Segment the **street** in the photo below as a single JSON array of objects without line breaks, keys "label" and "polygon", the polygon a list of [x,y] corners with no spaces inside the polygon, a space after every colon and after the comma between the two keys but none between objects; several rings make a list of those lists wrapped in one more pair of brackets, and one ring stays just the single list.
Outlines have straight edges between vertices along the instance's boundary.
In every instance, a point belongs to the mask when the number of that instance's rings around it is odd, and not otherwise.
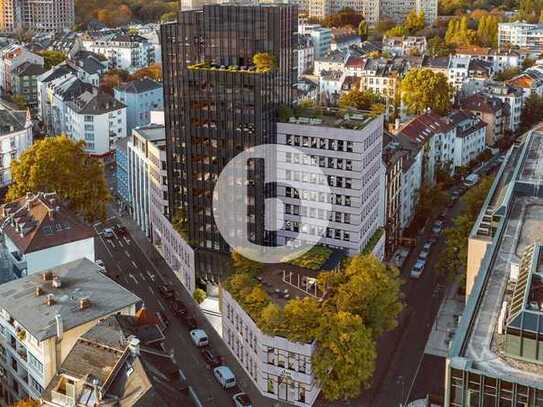
[{"label": "street", "polygon": [[108,239],[103,236],[103,230],[121,222],[117,217],[111,216],[107,222],[94,225],[96,231],[95,244],[96,257],[103,261],[109,276],[141,298],[146,308],[153,312],[162,311],[169,320],[169,326],[165,333],[166,339],[165,343],[166,351],[172,351],[179,367],[204,407],[221,406],[233,406],[232,396],[236,390],[224,391],[215,380],[201,357],[200,352],[190,340],[188,328],[179,321],[170,310],[166,300],[161,297],[158,290],[159,285],[166,283],[175,288],[176,294],[196,317],[199,327],[205,330],[209,337],[210,347],[218,354],[223,356],[228,366],[234,371],[241,391],[247,392],[256,406],[273,406],[273,402],[258,395],[255,387],[229,353],[221,340],[199,311],[195,303],[167,267],[160,267],[155,260],[150,261],[134,240],[133,236],[137,231],[129,227],[130,237],[121,237],[115,234],[113,238]]}]

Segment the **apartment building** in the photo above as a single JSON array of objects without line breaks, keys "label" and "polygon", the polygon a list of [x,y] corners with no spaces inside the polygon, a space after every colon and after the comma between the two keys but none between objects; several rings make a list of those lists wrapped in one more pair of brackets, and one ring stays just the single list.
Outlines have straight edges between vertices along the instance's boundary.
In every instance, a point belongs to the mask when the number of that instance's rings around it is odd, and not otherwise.
[{"label": "apartment building", "polygon": [[304,35],[298,34],[298,44],[297,48],[298,60],[298,78],[309,72],[313,67],[314,62],[315,58],[315,50],[314,46],[313,41],[310,35]]},{"label": "apartment building", "polygon": [[481,119],[487,124],[486,131],[485,142],[487,146],[494,146],[504,137],[505,131],[508,127],[508,117],[509,106],[496,97],[486,95],[482,93],[477,93],[462,100],[461,105],[463,110],[471,112]]},{"label": "apartment building", "polygon": [[508,130],[514,132],[519,129],[524,97],[522,90],[513,87],[505,83],[490,81],[485,86],[483,90],[484,94],[490,96],[498,98],[509,107],[508,111],[509,117],[507,118]]},{"label": "apartment building", "polygon": [[126,106],[127,126],[127,134],[130,134],[134,128],[150,124],[150,111],[163,109],[163,89],[160,83],[152,79],[146,77],[139,79],[123,83],[114,89],[114,97],[119,101]]},{"label": "apartment building", "polygon": [[[222,324],[223,340],[251,380],[263,396],[299,407],[312,406],[321,391],[312,372],[311,358],[315,350],[315,342],[303,343],[293,342],[279,336],[269,336],[262,332],[258,325],[226,289],[222,289]],[[317,273],[300,268],[288,267],[288,271],[271,268],[259,275],[264,286],[268,290],[282,293],[271,296],[272,301],[282,307],[290,296],[322,298],[323,294],[317,282]]]},{"label": "apartment building", "polygon": [[[121,400],[131,406],[146,404],[148,400],[152,400],[153,405],[168,407],[196,405],[187,393],[187,386],[172,354],[165,352],[161,347],[165,338],[159,327],[155,324],[147,323],[144,317],[145,313],[139,312],[136,316],[128,315],[114,315],[102,320],[79,338],[60,366],[58,374],[53,378],[40,399],[43,407],[68,407],[76,405],[91,405],[96,402],[105,405]],[[134,385],[138,385],[138,391],[134,392]]]},{"label": "apartment building", "polygon": [[411,11],[415,10],[417,13],[424,12],[425,18],[425,24],[429,26],[435,23],[438,17],[438,4],[437,0],[380,0],[379,4],[380,8],[380,17],[390,17],[395,23],[399,24],[403,23],[406,17]]},{"label": "apartment building", "polygon": [[500,72],[506,69],[513,68],[521,68],[524,61],[530,54],[526,50],[505,48],[499,49],[494,49],[487,47],[470,46],[468,47],[456,48],[456,55],[459,57],[469,57],[478,59],[490,63],[494,73]]},{"label": "apartment building", "polygon": [[482,153],[486,147],[485,141],[487,124],[481,119],[475,115],[469,112],[461,110],[457,110],[448,114],[447,119],[456,129],[454,143],[454,156],[452,165],[455,169],[459,167],[466,167]]},{"label": "apartment building", "polygon": [[543,76],[538,72],[533,72],[527,71],[505,82],[513,88],[518,89],[522,92],[524,101],[531,95],[543,96]]},{"label": "apartment building", "polygon": [[2,270],[7,280],[37,273],[49,268],[58,266],[71,261],[85,257],[93,261],[95,260],[94,240],[94,230],[82,222],[64,206],[55,193],[42,193],[34,194],[30,193],[24,197],[5,204],[0,208],[2,237],[1,252]]},{"label": "apartment building", "polygon": [[20,30],[28,30],[34,32],[61,32],[65,30],[71,30],[75,23],[75,17],[74,0],[3,0],[0,9],[0,32],[14,33]]},{"label": "apartment building", "polygon": [[394,56],[417,55],[422,55],[426,52],[427,44],[426,37],[422,36],[410,36],[394,37],[390,37],[384,36],[382,43],[382,51],[387,52]]},{"label": "apartment building", "polygon": [[380,0],[302,0],[297,3],[301,12],[305,12],[310,17],[324,18],[332,14],[336,13],[345,8],[349,8],[361,14],[371,27],[375,26],[379,22],[380,14]]},{"label": "apartment building", "polygon": [[[289,183],[277,186],[277,195],[285,205],[277,213],[283,213],[284,227],[277,231],[277,244],[289,246],[295,238],[310,243],[320,239],[320,244],[343,250],[351,255],[357,254],[366,247],[373,235],[384,226],[384,180],[385,170],[382,163],[383,117],[373,118],[362,113],[352,113],[346,114],[330,109],[313,118],[305,117],[291,117],[288,122],[277,123],[277,143],[281,146],[294,147],[300,154],[278,148],[278,179]],[[384,235],[372,251],[381,259],[384,251]],[[331,192],[323,192],[322,184],[328,186]],[[323,173],[316,172],[316,167]],[[304,206],[299,202],[304,199]]]},{"label": "apartment building", "polygon": [[107,57],[109,68],[123,69],[132,72],[138,69],[143,68],[157,61],[155,54],[155,49],[148,39],[137,34],[133,34],[126,30],[122,29],[107,30],[88,32],[83,35],[81,41],[83,49]]},{"label": "apartment building", "polygon": [[127,136],[126,126],[126,106],[114,98],[109,94],[96,88],[83,92],[66,102],[66,134],[76,140],[85,142],[85,150],[90,154],[96,156],[104,156],[109,155],[113,152],[116,141]]},{"label": "apartment building", "polygon": [[23,96],[26,103],[31,109],[36,110],[38,106],[37,78],[45,71],[43,65],[27,62],[25,62],[16,68],[12,75],[12,87],[11,92],[15,95]]},{"label": "apartment building", "polygon": [[103,269],[87,258],[83,258],[0,285],[0,365],[3,375],[0,405],[6,406],[18,400],[29,398],[38,399],[54,377],[81,335],[97,324],[102,319],[114,314],[131,315],[136,314],[136,307],[142,300],[103,274]]},{"label": "apartment building", "polygon": [[19,159],[23,152],[27,150],[31,146],[33,141],[32,120],[28,111],[20,111],[0,110],[0,187],[7,187],[11,182],[11,165],[14,160]]},{"label": "apartment building", "polygon": [[535,54],[540,54],[543,50],[543,24],[533,24],[517,21],[518,22],[498,23],[498,49],[513,47],[524,48]]},{"label": "apartment building", "polygon": [[0,91],[3,96],[9,96],[14,94],[13,89],[13,77],[14,73],[18,67],[26,63],[30,63],[42,66],[44,62],[42,57],[32,52],[23,46],[17,44],[13,44],[1,49],[0,50]]},{"label": "apartment building", "polygon": [[332,32],[330,28],[323,27],[319,27],[314,29],[310,33],[311,37],[314,47],[314,55],[315,59],[319,58],[325,55],[331,48],[332,36]]},{"label": "apartment building", "polygon": [[469,237],[466,285],[466,306],[452,343],[446,362],[444,406],[456,407],[472,405],[476,402],[482,405],[509,405],[538,406],[543,404],[543,372],[541,368],[541,330],[543,318],[541,288],[543,249],[541,245],[541,231],[543,215],[543,198],[541,186],[541,175],[543,171],[543,134],[535,130],[526,134],[524,141],[510,149],[492,185]]},{"label": "apartment building", "polygon": [[491,65],[487,62],[467,56],[461,56],[455,55],[450,57],[448,69],[448,78],[449,82],[453,87],[456,92],[464,91],[468,93],[474,93],[483,89],[486,82],[490,80],[493,74]]}]

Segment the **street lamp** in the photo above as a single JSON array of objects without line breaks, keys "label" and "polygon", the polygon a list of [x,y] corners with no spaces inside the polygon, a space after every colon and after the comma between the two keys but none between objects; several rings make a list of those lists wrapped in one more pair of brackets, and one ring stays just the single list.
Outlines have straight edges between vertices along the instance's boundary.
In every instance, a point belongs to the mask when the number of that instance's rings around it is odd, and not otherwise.
[{"label": "street lamp", "polygon": [[401,407],[404,407],[403,400],[404,402],[405,382],[403,376],[400,375],[398,378],[397,383],[402,386],[401,387],[400,400],[399,406]]}]

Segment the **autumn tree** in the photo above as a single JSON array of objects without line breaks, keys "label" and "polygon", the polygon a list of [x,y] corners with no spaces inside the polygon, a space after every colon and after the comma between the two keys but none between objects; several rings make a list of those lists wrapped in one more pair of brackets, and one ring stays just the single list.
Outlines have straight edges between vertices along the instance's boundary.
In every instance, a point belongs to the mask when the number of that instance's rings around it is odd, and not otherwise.
[{"label": "autumn tree", "polygon": [[497,47],[498,27],[500,20],[498,16],[492,15],[487,15],[481,17],[478,22],[478,26],[476,34],[478,45],[488,47]]},{"label": "autumn tree", "polygon": [[262,271],[263,267],[263,264],[255,261],[243,256],[239,251],[233,250],[231,254],[231,265],[233,270],[237,273],[253,274]]},{"label": "autumn tree", "polygon": [[433,57],[442,57],[447,56],[451,53],[451,49],[445,42],[442,38],[438,36],[434,36],[428,40],[427,49],[428,54]]},{"label": "autumn tree", "polygon": [[162,81],[162,69],[161,64],[155,63],[146,67],[139,69],[129,76],[128,80],[130,81],[140,79],[146,77],[150,78],[156,81]]},{"label": "autumn tree", "polygon": [[542,9],[542,2],[539,0],[520,0],[517,15],[518,19],[525,21],[529,23],[535,23],[539,22],[540,17]]},{"label": "autumn tree", "polygon": [[525,100],[521,113],[520,122],[520,132],[524,132],[529,130],[536,124],[542,120],[543,120],[543,97],[533,93]]},{"label": "autumn tree", "polygon": [[276,64],[275,57],[271,54],[267,52],[265,52],[255,53],[252,59],[253,64],[256,66],[257,70],[263,71],[268,70],[270,70],[274,68]]},{"label": "autumn tree", "polygon": [[10,405],[10,407],[38,407],[40,406],[40,402],[38,400],[28,399],[24,399],[26,400],[22,400],[15,402],[16,403]]},{"label": "autumn tree", "polygon": [[363,41],[367,40],[368,36],[368,25],[365,19],[362,19],[359,24],[358,27],[358,34],[361,40]]},{"label": "autumn tree", "polygon": [[418,13],[414,8],[406,17],[403,25],[409,34],[413,34],[425,28],[425,15],[423,11],[419,12]]},{"label": "autumn tree", "polygon": [[349,26],[357,28],[362,20],[363,20],[363,16],[359,13],[349,8],[345,8],[336,13],[331,15],[324,18],[320,25],[326,27],[335,28],[339,28]]},{"label": "autumn tree", "polygon": [[67,56],[63,52],[55,50],[47,50],[39,53],[42,56],[44,60],[44,67],[47,71],[48,70],[66,60]]},{"label": "autumn tree", "polygon": [[164,13],[160,18],[160,20],[162,23],[174,21],[177,19],[177,13],[175,12],[166,12],[168,13]]},{"label": "autumn tree", "polygon": [[28,192],[55,192],[69,204],[71,208],[90,221],[106,218],[106,205],[110,198],[103,167],[101,162],[85,153],[85,143],[81,141],[75,141],[65,136],[57,136],[43,139],[36,142],[21,155],[19,159],[13,162],[11,168],[12,181],[6,197],[7,202],[23,196]]},{"label": "autumn tree", "polygon": [[436,73],[428,69],[412,69],[406,74],[401,83],[401,91],[402,99],[410,113],[421,114],[429,108],[440,114],[444,114],[450,109],[451,101],[452,89],[446,76],[441,73]]},{"label": "autumn tree", "polygon": [[28,104],[27,99],[24,95],[15,95],[10,98],[12,103],[14,103],[19,110],[25,110],[28,108]]},{"label": "autumn tree", "polygon": [[369,328],[364,325],[362,317],[343,311],[336,313],[325,313],[320,319],[320,325],[317,331],[316,340],[318,345],[312,359],[312,371],[316,378],[323,394],[326,399],[331,401],[358,397],[361,391],[369,386],[374,373],[377,354],[375,341]]},{"label": "autumn tree", "polygon": [[342,93],[339,99],[338,104],[340,108],[346,109],[350,108],[362,110],[367,110],[371,108],[374,103],[378,103],[380,101],[380,97],[376,94],[370,91],[362,91],[358,89],[353,89],[349,91]]},{"label": "autumn tree", "polygon": [[388,37],[402,37],[407,35],[408,34],[408,30],[402,25],[398,25],[393,27],[386,31],[385,35]]},{"label": "autumn tree", "polygon": [[460,18],[454,18],[449,21],[447,29],[445,36],[445,42],[450,45],[457,47],[468,46],[476,43],[477,34],[474,30],[469,27],[469,19],[467,16],[463,16]]},{"label": "autumn tree", "polygon": [[129,79],[130,75],[126,70],[118,69],[111,69],[103,75],[100,82],[100,89],[108,93],[113,94],[113,89]]}]

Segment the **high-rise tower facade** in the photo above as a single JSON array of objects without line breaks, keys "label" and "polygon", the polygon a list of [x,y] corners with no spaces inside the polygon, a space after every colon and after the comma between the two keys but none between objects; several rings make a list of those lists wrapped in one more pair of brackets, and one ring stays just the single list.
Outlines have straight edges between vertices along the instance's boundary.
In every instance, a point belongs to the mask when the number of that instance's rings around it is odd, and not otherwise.
[{"label": "high-rise tower facade", "polygon": [[[161,26],[168,167],[169,203],[172,215],[181,219],[187,238],[200,254],[197,269],[213,269],[213,260],[206,260],[206,253],[227,253],[230,249],[218,232],[213,216],[213,192],[215,184],[224,166],[235,156],[249,147],[276,142],[276,122],[279,105],[291,103],[294,82],[297,75],[295,47],[297,27],[297,7],[288,5],[205,5],[202,10],[179,11],[178,21]],[[248,211],[248,236],[251,241],[258,244],[270,244],[274,238],[264,229],[264,198],[273,196],[273,185],[264,185],[263,166],[261,162],[249,162]],[[270,67],[255,66],[252,59],[257,53],[272,62]]]}]

